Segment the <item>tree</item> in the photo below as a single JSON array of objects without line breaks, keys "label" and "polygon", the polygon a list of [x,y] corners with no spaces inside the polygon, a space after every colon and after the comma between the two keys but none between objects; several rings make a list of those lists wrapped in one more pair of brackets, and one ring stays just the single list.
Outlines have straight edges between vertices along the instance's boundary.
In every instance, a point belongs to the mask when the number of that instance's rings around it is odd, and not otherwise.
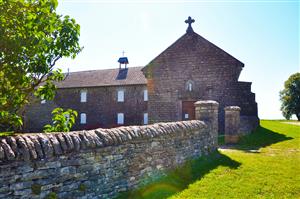
[{"label": "tree", "polygon": [[76,24],[75,20],[67,16],[58,15],[55,11],[57,6],[57,0],[0,0],[0,131],[5,131],[14,129],[22,125],[22,114],[24,110],[24,106],[28,103],[29,97],[33,94],[41,99],[52,100],[55,95],[55,88],[54,81],[59,81],[63,80],[64,76],[60,70],[54,68],[57,61],[63,57],[69,57],[74,58],[82,49],[79,44],[80,26]]},{"label": "tree", "polygon": [[44,132],[66,132],[70,131],[70,130],[75,123],[75,120],[78,115],[79,114],[75,111],[71,109],[67,109],[65,112],[62,108],[57,108],[52,111],[53,118],[52,116],[52,125],[49,124],[44,126]]},{"label": "tree", "polygon": [[286,119],[290,119],[293,114],[295,114],[299,122],[300,120],[300,73],[295,73],[289,77],[287,81],[285,81],[284,88],[281,92],[280,90],[280,99],[282,103],[281,108],[283,115]]}]

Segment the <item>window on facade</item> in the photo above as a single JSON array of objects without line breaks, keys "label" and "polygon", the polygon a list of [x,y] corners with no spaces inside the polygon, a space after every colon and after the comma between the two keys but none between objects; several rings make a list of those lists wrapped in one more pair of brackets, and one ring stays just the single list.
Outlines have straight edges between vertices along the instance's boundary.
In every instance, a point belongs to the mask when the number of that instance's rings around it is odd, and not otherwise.
[{"label": "window on facade", "polygon": [[124,124],[124,113],[118,113],[117,116],[117,124]]},{"label": "window on facade", "polygon": [[192,91],[192,83],[188,83],[188,91]]},{"label": "window on facade", "polygon": [[87,91],[86,90],[82,90],[80,93],[81,98],[81,102],[87,102]]},{"label": "window on facade", "polygon": [[144,90],[144,101],[148,101],[148,90]]},{"label": "window on facade", "polygon": [[191,92],[193,89],[193,83],[190,79],[189,82],[188,80],[185,86],[186,90]]},{"label": "window on facade", "polygon": [[187,114],[184,114],[184,119],[189,119],[189,114],[185,113]]},{"label": "window on facade", "polygon": [[80,116],[80,123],[82,124],[86,124],[86,113],[81,113]]},{"label": "window on facade", "polygon": [[209,88],[208,90],[208,94],[211,98],[212,94],[212,88]]},{"label": "window on facade", "polygon": [[148,113],[144,113],[143,120],[144,125],[148,124]]},{"label": "window on facade", "polygon": [[117,95],[117,101],[120,102],[124,102],[124,90],[118,90]]}]

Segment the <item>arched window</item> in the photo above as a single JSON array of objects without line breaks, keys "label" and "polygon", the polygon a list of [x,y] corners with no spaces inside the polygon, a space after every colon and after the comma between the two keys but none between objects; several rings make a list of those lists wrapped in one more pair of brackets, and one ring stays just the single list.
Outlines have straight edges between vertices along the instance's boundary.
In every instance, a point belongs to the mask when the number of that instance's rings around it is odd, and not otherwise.
[{"label": "arched window", "polygon": [[188,85],[188,91],[192,91],[192,83],[189,82]]},{"label": "arched window", "polygon": [[186,82],[185,89],[190,92],[194,90],[194,85],[193,81],[189,80]]}]

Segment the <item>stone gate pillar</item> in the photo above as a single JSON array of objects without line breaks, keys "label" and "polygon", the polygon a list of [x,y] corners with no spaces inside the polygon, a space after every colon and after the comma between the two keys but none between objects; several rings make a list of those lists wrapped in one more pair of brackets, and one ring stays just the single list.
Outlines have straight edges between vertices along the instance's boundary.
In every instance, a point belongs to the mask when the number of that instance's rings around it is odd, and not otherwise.
[{"label": "stone gate pillar", "polygon": [[225,143],[228,144],[233,144],[238,142],[240,135],[239,136],[240,120],[240,107],[236,106],[228,106],[224,108],[225,112]]},{"label": "stone gate pillar", "polygon": [[215,101],[209,100],[205,100],[207,101],[198,101],[194,104],[195,106],[195,116],[196,120],[200,120],[205,122],[209,127],[210,128],[210,132],[214,140],[215,146],[219,145],[218,144],[218,111],[219,103]]}]

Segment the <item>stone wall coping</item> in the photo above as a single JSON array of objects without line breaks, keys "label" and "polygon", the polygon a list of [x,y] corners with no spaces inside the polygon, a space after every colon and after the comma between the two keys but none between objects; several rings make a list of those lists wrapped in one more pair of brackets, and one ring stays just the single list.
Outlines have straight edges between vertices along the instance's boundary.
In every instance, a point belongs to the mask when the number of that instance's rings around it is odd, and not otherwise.
[{"label": "stone wall coping", "polygon": [[217,106],[220,104],[216,101],[210,100],[201,100],[194,103],[195,106],[207,106],[205,105],[210,106]]},{"label": "stone wall coping", "polygon": [[228,106],[223,109],[226,111],[239,111],[242,109],[238,106]]},{"label": "stone wall coping", "polygon": [[149,139],[156,137],[168,135],[174,135],[184,133],[191,133],[207,127],[207,126],[203,121],[195,120],[188,121],[160,123],[156,123],[151,125],[137,126],[127,126],[109,129],[102,129],[100,128],[92,130],[87,130],[67,132],[47,133],[24,134],[12,136],[0,137],[0,164],[10,161],[28,161],[40,159],[45,159],[73,152],[76,152],[89,149],[100,148],[108,146],[119,145],[126,142],[142,139]]}]

